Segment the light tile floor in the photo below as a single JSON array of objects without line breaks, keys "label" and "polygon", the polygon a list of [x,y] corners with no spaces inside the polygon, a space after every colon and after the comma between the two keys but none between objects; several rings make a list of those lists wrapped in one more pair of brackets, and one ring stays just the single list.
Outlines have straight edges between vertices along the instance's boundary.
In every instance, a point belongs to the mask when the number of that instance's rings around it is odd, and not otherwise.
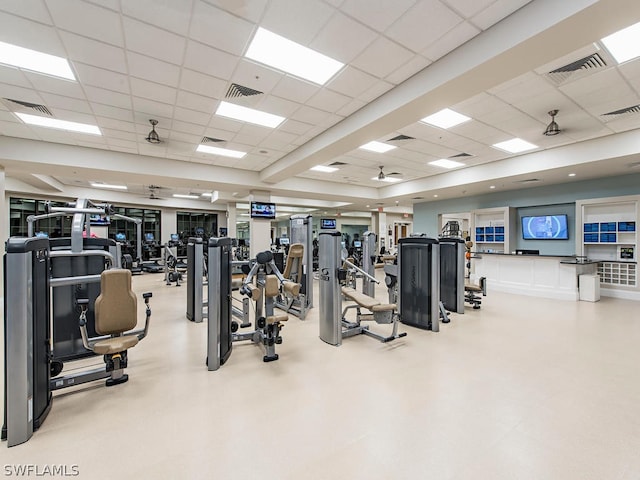
[{"label": "light tile floor", "polygon": [[[409,336],[385,345],[365,336],[346,339],[340,348],[324,344],[318,337],[318,300],[304,322],[292,316],[282,333],[285,342],[277,348],[281,360],[263,364],[261,347],[236,343],[230,361],[215,373],[205,368],[207,325],[188,322],[185,317],[186,287],[164,286],[161,274],[135,277],[136,291],[154,291],[152,324],[149,337],[129,352],[129,383],[108,389],[100,383],[56,393],[50,417],[28,443],[9,449],[0,444],[0,464],[78,465],[81,479],[408,479],[467,480],[485,479],[586,480],[640,480],[640,321],[637,302],[604,298],[597,303],[559,301],[495,293],[485,297],[481,311],[468,309],[436,333],[400,326]],[[377,298],[386,298],[386,289],[378,287]]]}]

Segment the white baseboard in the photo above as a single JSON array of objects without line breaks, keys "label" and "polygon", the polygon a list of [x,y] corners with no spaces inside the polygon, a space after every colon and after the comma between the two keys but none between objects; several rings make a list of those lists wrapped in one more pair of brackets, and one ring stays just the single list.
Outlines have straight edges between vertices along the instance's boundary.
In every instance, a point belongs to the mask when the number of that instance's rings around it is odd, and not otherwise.
[{"label": "white baseboard", "polygon": [[488,292],[493,290],[502,292],[528,296],[573,301],[579,301],[579,295],[577,291],[553,289],[554,288],[536,287],[527,285],[509,284],[492,282],[488,282]]},{"label": "white baseboard", "polygon": [[605,296],[615,298],[631,300],[640,301],[640,292],[636,291],[632,291],[612,289],[604,288],[601,285],[600,292],[601,296]]}]

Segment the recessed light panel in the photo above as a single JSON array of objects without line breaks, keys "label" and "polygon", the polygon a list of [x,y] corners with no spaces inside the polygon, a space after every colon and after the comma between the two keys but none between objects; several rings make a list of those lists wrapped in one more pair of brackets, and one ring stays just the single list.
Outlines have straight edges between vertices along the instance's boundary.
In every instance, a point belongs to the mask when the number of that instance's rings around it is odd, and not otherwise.
[{"label": "recessed light panel", "polygon": [[396,148],[395,146],[389,145],[381,142],[373,141],[358,147],[362,149],[379,153],[384,153],[391,150]]},{"label": "recessed light panel", "polygon": [[246,152],[238,151],[230,149],[222,148],[199,144],[196,150],[198,152],[205,153],[222,156],[234,158],[243,158],[246,154]]},{"label": "recessed light panel", "polygon": [[458,167],[465,166],[465,164],[463,163],[447,159],[440,159],[435,161],[429,162],[429,165],[450,169]]},{"label": "recessed light panel", "polygon": [[510,153],[517,153],[538,148],[539,147],[535,145],[519,138],[515,138],[510,140],[503,142],[498,143],[493,145],[493,147]]},{"label": "recessed light panel", "polygon": [[617,32],[602,39],[602,42],[619,64],[637,57],[640,56],[640,22]]},{"label": "recessed light panel", "polygon": [[338,168],[325,166],[323,165],[316,165],[318,166],[311,167],[310,170],[315,171],[327,173],[332,173],[338,170]]},{"label": "recessed light panel", "polygon": [[173,194],[172,196],[176,198],[193,199],[197,199],[200,197],[196,195],[184,194]]},{"label": "recessed light panel", "polygon": [[230,103],[222,101],[217,109],[216,114],[221,116],[230,118],[271,128],[275,128],[281,124],[285,119],[284,117]]},{"label": "recessed light panel", "polygon": [[91,185],[92,187],[97,188],[115,189],[122,190],[127,190],[127,186],[123,185],[117,185],[100,183],[96,183],[92,182]]},{"label": "recessed light panel", "polygon": [[0,63],[39,73],[45,74],[71,80],[76,80],[67,60],[64,58],[9,44],[0,41]]},{"label": "recessed light panel", "polygon": [[382,179],[378,178],[378,176],[374,177],[373,176],[372,180],[387,182],[393,183],[394,182],[400,181],[400,179],[398,178],[387,176],[386,176]]},{"label": "recessed light panel", "polygon": [[80,123],[61,120],[39,116],[16,112],[15,115],[17,115],[24,123],[32,125],[69,131],[97,135],[101,135],[100,129],[94,125]]},{"label": "recessed light panel", "polygon": [[262,28],[258,28],[245,56],[251,59],[318,84],[323,85],[342,68],[344,64],[322,54]]},{"label": "recessed light panel", "polygon": [[438,112],[422,119],[421,122],[425,123],[445,129],[447,129],[465,122],[471,120],[471,118],[456,112],[447,108],[446,108]]}]

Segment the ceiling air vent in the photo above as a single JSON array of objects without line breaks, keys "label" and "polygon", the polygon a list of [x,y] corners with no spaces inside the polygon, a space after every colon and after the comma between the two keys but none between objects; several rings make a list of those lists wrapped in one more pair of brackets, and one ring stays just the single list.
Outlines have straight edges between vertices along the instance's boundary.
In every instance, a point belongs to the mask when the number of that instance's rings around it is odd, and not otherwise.
[{"label": "ceiling air vent", "polygon": [[204,136],[201,141],[201,144],[212,143],[216,143],[225,142],[226,140],[205,136]]},{"label": "ceiling air vent", "polygon": [[606,116],[610,118],[616,117],[622,115],[629,114],[633,114],[640,113],[640,104],[628,107],[614,111],[602,114],[602,116]]},{"label": "ceiling air vent", "polygon": [[49,116],[53,116],[53,115],[46,106],[23,101],[6,98],[4,100],[20,106],[24,109],[29,109],[34,110],[38,112],[43,113]]},{"label": "ceiling air vent", "polygon": [[424,199],[424,197],[413,197],[412,200],[420,200]]},{"label": "ceiling air vent", "polygon": [[338,161],[334,162],[328,165],[331,166],[338,166],[347,165],[347,163]]},{"label": "ceiling air vent", "polygon": [[567,80],[579,72],[585,72],[603,68],[608,65],[599,53],[595,53],[558,68],[548,73],[549,78],[559,85]]},{"label": "ceiling air vent", "polygon": [[467,153],[463,153],[465,152],[454,155],[448,158],[456,158],[471,157],[472,155]]},{"label": "ceiling air vent", "polygon": [[398,141],[415,139],[415,137],[413,137],[402,134],[387,140],[388,141]]},{"label": "ceiling air vent", "polygon": [[263,92],[252,89],[251,88],[234,83],[232,83],[229,87],[226,93],[225,97],[229,98],[248,97],[262,94]]},{"label": "ceiling air vent", "polygon": [[527,184],[540,182],[541,180],[537,178],[532,178],[528,179],[520,180],[513,183],[523,184]]}]

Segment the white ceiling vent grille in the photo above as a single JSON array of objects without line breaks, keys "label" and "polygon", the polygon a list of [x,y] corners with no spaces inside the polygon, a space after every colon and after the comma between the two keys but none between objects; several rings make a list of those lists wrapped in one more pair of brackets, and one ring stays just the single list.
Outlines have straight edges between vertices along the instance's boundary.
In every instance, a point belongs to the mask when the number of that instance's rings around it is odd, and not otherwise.
[{"label": "white ceiling vent grille", "polygon": [[52,113],[46,106],[42,105],[14,99],[4,98],[5,104],[13,111],[25,112],[30,111],[35,111],[52,117],[54,115]]},{"label": "white ceiling vent grille", "polygon": [[547,73],[548,77],[557,85],[564,83],[570,79],[574,79],[579,75],[581,76],[585,74],[591,73],[595,70],[599,70],[608,66],[604,58],[598,53],[594,53],[563,66],[555,69]]},{"label": "white ceiling vent grille", "polygon": [[609,112],[600,115],[604,117],[607,121],[616,119],[623,115],[627,115],[636,114],[640,113],[640,104],[630,106],[625,108]]},{"label": "white ceiling vent grille", "polygon": [[248,97],[263,94],[263,92],[244,86],[234,83],[232,83],[229,87],[226,93],[225,97],[229,98]]},{"label": "white ceiling vent grille", "polygon": [[532,178],[528,179],[520,180],[513,183],[522,184],[528,184],[541,182],[541,180],[537,178]]},{"label": "white ceiling vent grille", "polygon": [[386,141],[396,141],[411,140],[416,138],[414,137],[408,136],[406,135],[401,134],[397,136],[389,139]]},{"label": "white ceiling vent grille", "polygon": [[226,140],[216,138],[205,136],[204,136],[201,141],[201,144],[213,143],[217,143],[226,142]]}]

